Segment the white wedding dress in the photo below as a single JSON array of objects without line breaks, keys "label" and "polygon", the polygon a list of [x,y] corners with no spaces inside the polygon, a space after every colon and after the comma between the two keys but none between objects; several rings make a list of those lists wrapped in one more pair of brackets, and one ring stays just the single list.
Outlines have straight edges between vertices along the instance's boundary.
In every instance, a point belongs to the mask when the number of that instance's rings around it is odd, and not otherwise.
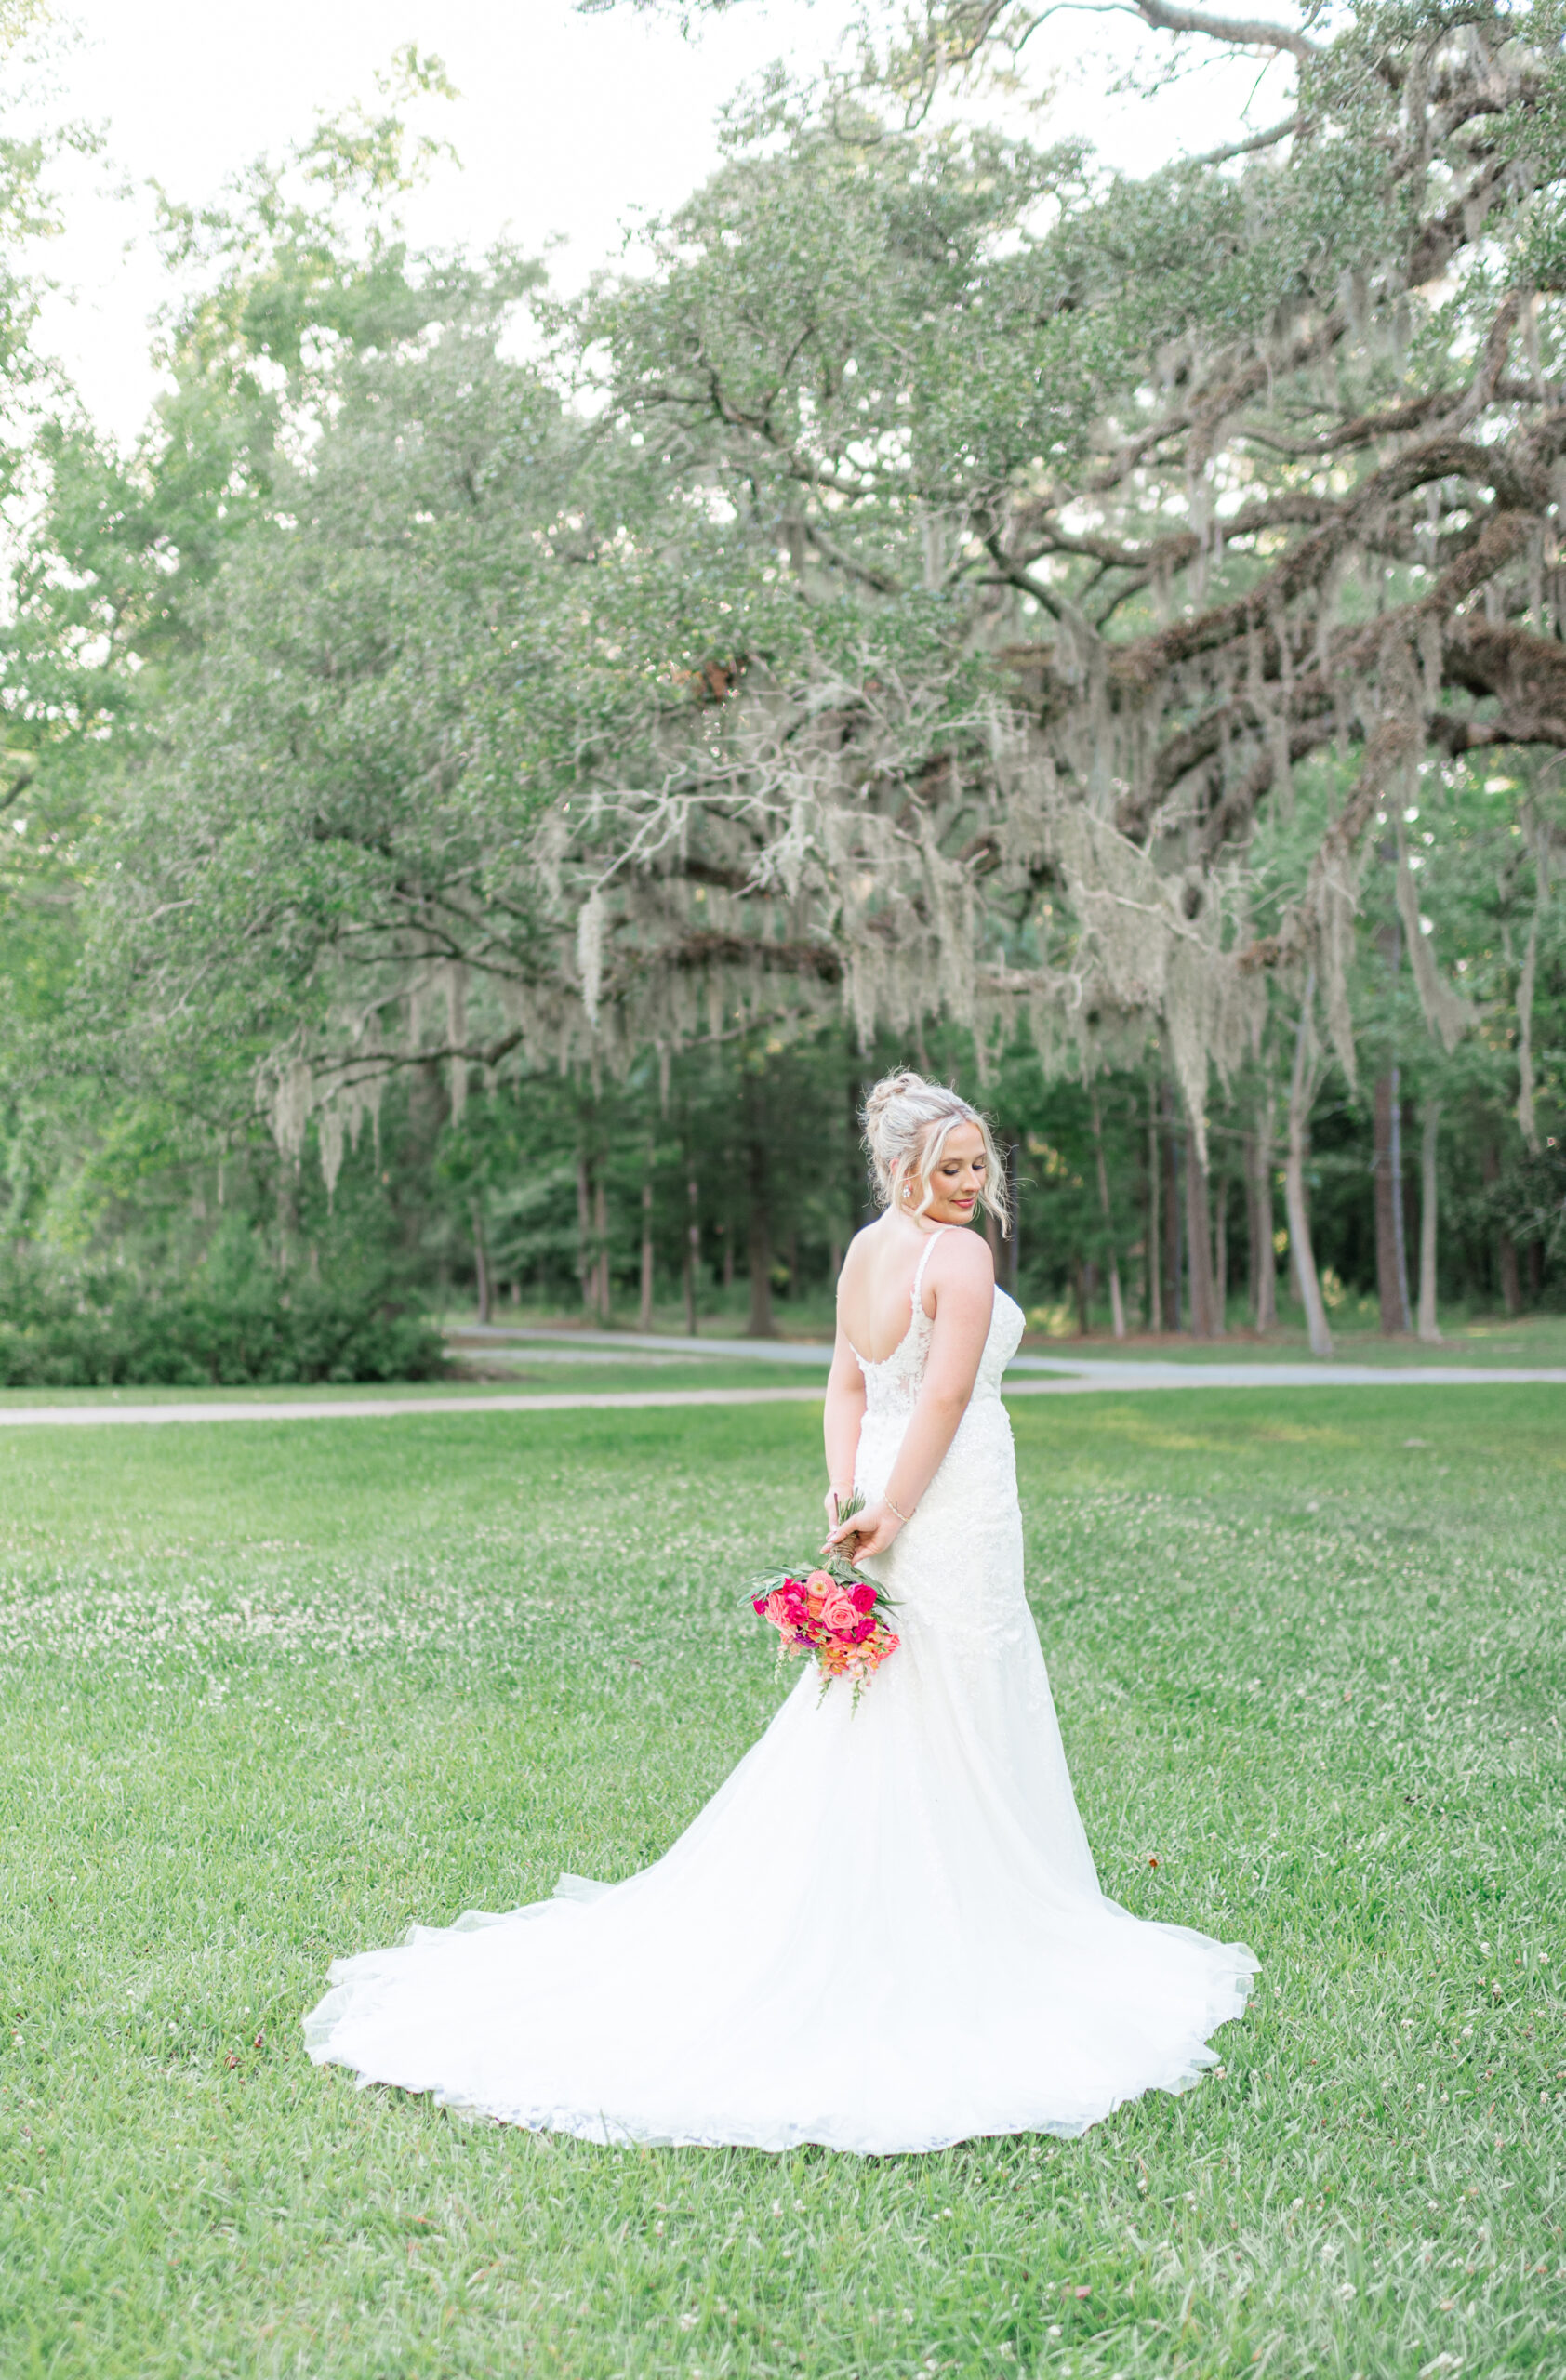
[{"label": "white wedding dress", "polygon": [[[1148,2090],[1181,2091],[1214,2061],[1208,2036],[1244,2010],[1256,1964],[1250,1950],[1168,1924],[1141,1922],[1102,1895],[1075,1804],[1038,1636],[1026,1598],[1014,1448],[999,1386],[1024,1327],[1019,1308],[999,1290],[973,1396],[943,1463],[882,1565],[902,1644],[868,1684],[856,1712],[842,1682],[822,1694],[814,1663],[717,1794],[657,1863],[615,1886],[563,1877],[554,1898],[497,1916],[471,1912],[448,1929],[414,1928],[403,1946],[339,1960],[304,2032],[312,2058],[515,2124],[594,2138],[786,2149],[808,2142],[867,2154],[928,2150],[976,2135],[1036,2131],[1072,2136]],[[883,1491],[918,1395],[933,1330],[916,1279],[909,1333],[887,1360],[862,1363],[869,1392],[856,1476],[869,1500]]]}]

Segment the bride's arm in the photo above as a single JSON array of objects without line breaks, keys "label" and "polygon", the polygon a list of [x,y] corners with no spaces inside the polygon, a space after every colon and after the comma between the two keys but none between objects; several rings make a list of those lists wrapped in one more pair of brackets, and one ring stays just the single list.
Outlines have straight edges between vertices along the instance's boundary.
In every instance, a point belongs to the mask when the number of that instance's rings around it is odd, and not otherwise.
[{"label": "bride's arm", "polygon": [[857,1534],[856,1556],[884,1552],[913,1511],[945,1457],[970,1400],[991,1321],[994,1299],[994,1265],[987,1241],[974,1232],[950,1231],[932,1267],[935,1326],[922,1384],[883,1496],[833,1536]]},{"label": "bride's arm", "polygon": [[865,1376],[839,1323],[827,1390],[824,1423],[825,1448],[829,1485],[825,1501],[829,1526],[836,1524],[839,1501],[845,1501],[853,1486],[858,1441],[866,1407]]}]

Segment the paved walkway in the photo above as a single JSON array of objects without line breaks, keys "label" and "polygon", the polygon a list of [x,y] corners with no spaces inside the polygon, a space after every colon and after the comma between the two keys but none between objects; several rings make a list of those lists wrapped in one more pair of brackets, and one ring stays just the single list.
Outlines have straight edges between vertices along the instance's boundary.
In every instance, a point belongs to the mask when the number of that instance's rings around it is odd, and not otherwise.
[{"label": "paved walkway", "polygon": [[1035,1382],[1007,1382],[1007,1395],[1101,1390],[1398,1385],[1481,1385],[1488,1382],[1566,1384],[1566,1368],[1512,1368],[1432,1365],[1385,1367],[1327,1361],[1180,1364],[1151,1359],[1139,1362],[1091,1358],[1062,1360],[1018,1356],[1013,1368],[1068,1370],[1071,1377]]},{"label": "paved walkway", "polygon": [[[809,1385],[589,1393],[345,1397],[290,1401],[210,1402],[0,1408],[0,1427],[77,1427],[232,1421],[325,1421],[418,1416],[715,1407],[821,1402],[824,1382]],[[1440,1367],[1390,1370],[1363,1366],[1121,1364],[1084,1362],[1071,1374],[1047,1379],[1006,1380],[1007,1396],[1134,1391],[1340,1386],[1429,1386],[1566,1383],[1566,1369],[1484,1369]]]},{"label": "paved walkway", "polygon": [[644,1355],[672,1355],[699,1360],[719,1356],[780,1363],[829,1364],[832,1342],[741,1338],[726,1339],[620,1331],[566,1330],[531,1326],[469,1326],[451,1329],[445,1333],[448,1346],[458,1353],[483,1351],[486,1355],[514,1353],[523,1360],[602,1360],[602,1350],[632,1359]]},{"label": "paved walkway", "polygon": [[[1167,1360],[1079,1356],[1064,1350],[1058,1355],[1018,1354],[1008,1369],[1008,1394],[1029,1393],[1012,1375],[1035,1372],[1048,1377],[1041,1385],[1065,1393],[1101,1388],[1121,1389],[1376,1384],[1388,1382],[1463,1384],[1492,1381],[1515,1383],[1566,1383],[1566,1368],[1526,1368],[1445,1365],[1379,1366],[1317,1360],[1180,1363]],[[474,1326],[447,1333],[457,1352],[482,1346],[486,1355],[506,1354],[508,1342],[519,1360],[601,1361],[604,1349],[632,1359],[645,1353],[823,1367],[831,1359],[829,1342],[713,1339],[593,1331],[551,1332],[530,1326]]]}]

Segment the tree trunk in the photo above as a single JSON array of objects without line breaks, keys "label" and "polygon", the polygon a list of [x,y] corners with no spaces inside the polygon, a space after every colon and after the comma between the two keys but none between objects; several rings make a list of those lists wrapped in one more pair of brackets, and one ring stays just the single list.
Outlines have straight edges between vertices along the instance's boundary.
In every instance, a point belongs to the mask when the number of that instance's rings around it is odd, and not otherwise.
[{"label": "tree trunk", "polygon": [[1274,1243],[1273,1172],[1275,1164],[1273,1094],[1270,1078],[1257,1109],[1256,1129],[1247,1143],[1246,1189],[1248,1216],[1248,1241],[1252,1262],[1251,1298],[1254,1325],[1259,1332],[1276,1327],[1278,1317],[1276,1289],[1277,1269]]},{"label": "tree trunk", "polygon": [[1399,1159],[1402,1193],[1397,1209],[1404,1304],[1410,1317],[1410,1329],[1416,1328],[1415,1275],[1420,1225],[1419,1210],[1419,1168],[1414,1159],[1419,1117],[1416,1104],[1406,1096],[1406,1081],[1398,1110]]},{"label": "tree trunk", "polygon": [[653,1204],[653,1183],[650,1169],[644,1180],[642,1194],[642,1226],[639,1316],[639,1329],[644,1333],[653,1329],[654,1276]]},{"label": "tree trunk", "polygon": [[277,1184],[278,1268],[280,1275],[285,1276],[291,1266],[299,1226],[295,1171],[286,1157],[279,1157]]},{"label": "tree trunk", "polygon": [[1020,1253],[1020,1144],[1014,1139],[1008,1143],[1005,1155],[1010,1225],[1006,1255],[1007,1288],[1015,1301],[1017,1297],[1019,1283]]},{"label": "tree trunk", "polygon": [[1428,1343],[1440,1343],[1441,1337],[1437,1317],[1438,1187],[1437,1161],[1440,1104],[1430,1100],[1424,1107],[1422,1121],[1419,1293],[1417,1329],[1420,1340]]},{"label": "tree trunk", "polygon": [[607,1327],[612,1317],[612,1307],[605,1187],[601,1174],[594,1184],[593,1219],[595,1250],[594,1270],[594,1305],[599,1320]]},{"label": "tree trunk", "polygon": [[1409,1321],[1399,1259],[1400,1196],[1397,1070],[1389,1069],[1377,1076],[1374,1089],[1374,1145],[1373,1172],[1376,1270],[1381,1331],[1389,1336],[1407,1332]]},{"label": "tree trunk", "polygon": [[1523,1312],[1520,1271],[1516,1247],[1509,1236],[1503,1232],[1498,1236],[1497,1255],[1502,1298],[1508,1317],[1517,1317]]},{"label": "tree trunk", "polygon": [[1218,1336],[1224,1335],[1227,1326],[1228,1252],[1228,1211],[1230,1200],[1230,1184],[1227,1175],[1219,1178],[1214,1187],[1214,1201],[1213,1276],[1215,1324]]},{"label": "tree trunk", "polygon": [[1108,1273],[1110,1300],[1112,1332],[1117,1341],[1126,1337],[1125,1316],[1117,1256],[1112,1235],[1112,1216],[1097,1092],[1095,1086],[1090,1092],[1092,1126],[1095,1143],[1098,1187],[1108,1250]]},{"label": "tree trunk", "polygon": [[477,1320],[480,1327],[487,1327],[491,1319],[492,1289],[484,1227],[482,1206],[478,1197],[472,1197],[470,1203],[475,1265]]},{"label": "tree trunk", "polygon": [[591,1170],[588,1154],[583,1150],[578,1152],[577,1163],[577,1195],[578,1227],[578,1273],[584,1307],[591,1313],[594,1302],[596,1276],[591,1246]]},{"label": "tree trunk", "polygon": [[1161,1196],[1161,1159],[1156,1091],[1149,1086],[1148,1137],[1148,1210],[1145,1244],[1148,1329],[1160,1334],[1163,1328]]},{"label": "tree trunk", "polygon": [[1195,1132],[1188,1129],[1185,1138],[1187,1274],[1189,1292],[1189,1327],[1193,1336],[1205,1341],[1219,1335],[1214,1299],[1212,1263],[1212,1236],[1207,1171],[1201,1160]]},{"label": "tree trunk", "polygon": [[1164,1170],[1163,1198],[1163,1226],[1164,1308],[1166,1328],[1178,1332],[1182,1328],[1181,1259],[1182,1212],[1181,1185],[1181,1144],[1175,1122],[1173,1100],[1167,1083],[1161,1088],[1163,1120],[1162,1148]]},{"label": "tree trunk", "polygon": [[1090,1260],[1080,1260],[1076,1271],[1076,1296],[1079,1335],[1088,1337],[1091,1326],[1091,1302],[1095,1286],[1095,1268]]},{"label": "tree trunk", "polygon": [[683,1268],[687,1334],[695,1338],[697,1334],[697,1298],[700,1255],[700,1233],[698,1205],[698,1183],[693,1174],[687,1181],[688,1218],[685,1259]]},{"label": "tree trunk", "polygon": [[[1503,1303],[1508,1316],[1517,1316],[1521,1311],[1520,1283],[1516,1248],[1508,1234],[1501,1230],[1496,1237],[1496,1266],[1498,1282]],[[1500,1155],[1493,1144],[1486,1144],[1481,1155],[1481,1174],[1486,1184],[1491,1185],[1499,1180],[1501,1170]]]},{"label": "tree trunk", "polygon": [[771,1275],[772,1243],[768,1171],[767,1114],[763,1084],[758,1078],[748,1076],[746,1086],[747,1124],[748,1252],[750,1311],[745,1336],[768,1339],[776,1335],[773,1312]]},{"label": "tree trunk", "polygon": [[1293,1263],[1306,1315],[1310,1351],[1315,1356],[1331,1357],[1333,1345],[1309,1236],[1305,1175],[1309,1114],[1318,1080],[1312,1018],[1316,972],[1310,970],[1297,1033],[1288,1109],[1285,1173],[1285,1205]]},{"label": "tree trunk", "polygon": [[860,1228],[875,1220],[879,1210],[869,1182],[861,1133],[860,1112],[862,1087],[852,1072],[846,1077],[847,1127],[847,1152],[850,1190],[849,1206],[850,1219],[849,1238]]}]

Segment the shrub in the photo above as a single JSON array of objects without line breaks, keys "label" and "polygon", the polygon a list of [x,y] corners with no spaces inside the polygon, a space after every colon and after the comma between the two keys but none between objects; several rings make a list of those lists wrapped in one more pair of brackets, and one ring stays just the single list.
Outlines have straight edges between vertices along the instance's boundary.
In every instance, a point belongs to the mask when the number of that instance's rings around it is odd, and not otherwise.
[{"label": "shrub", "polygon": [[257,1266],[166,1288],[149,1288],[112,1274],[70,1274],[21,1257],[0,1267],[0,1386],[219,1385],[372,1382],[435,1378],[445,1367],[440,1334],[427,1318],[393,1295],[386,1279],[357,1280],[341,1286],[303,1278],[281,1279]]}]

